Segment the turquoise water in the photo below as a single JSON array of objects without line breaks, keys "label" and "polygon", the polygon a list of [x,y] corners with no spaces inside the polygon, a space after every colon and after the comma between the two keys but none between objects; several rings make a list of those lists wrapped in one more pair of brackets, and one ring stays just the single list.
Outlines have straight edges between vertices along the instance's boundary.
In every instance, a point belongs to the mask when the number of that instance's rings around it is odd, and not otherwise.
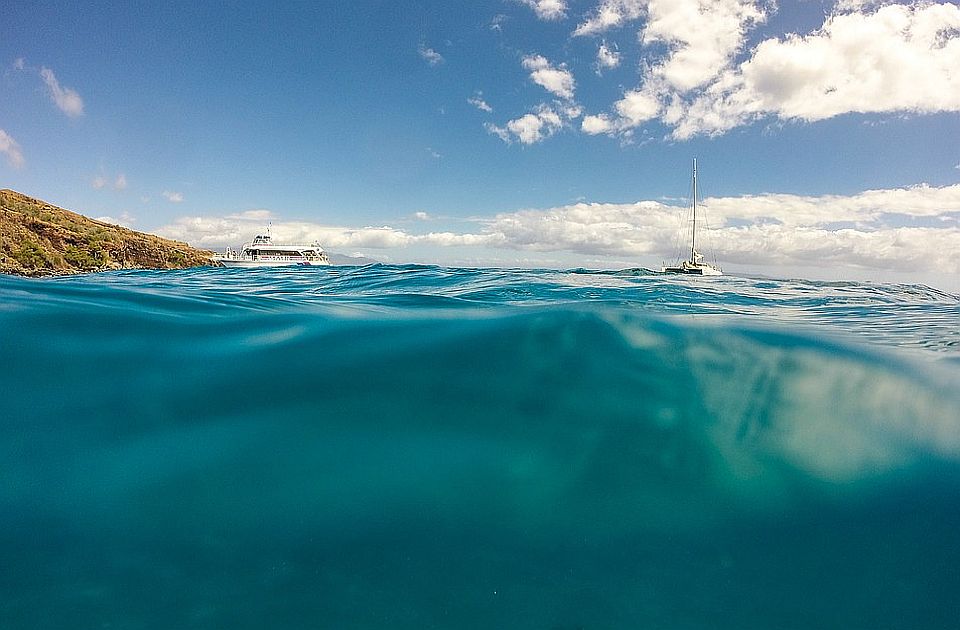
[{"label": "turquoise water", "polygon": [[960,299],[922,286],[721,278],[663,277],[636,270],[615,273],[481,270],[379,265],[323,269],[135,271],[45,280],[0,277],[0,628],[957,628],[960,618]]}]

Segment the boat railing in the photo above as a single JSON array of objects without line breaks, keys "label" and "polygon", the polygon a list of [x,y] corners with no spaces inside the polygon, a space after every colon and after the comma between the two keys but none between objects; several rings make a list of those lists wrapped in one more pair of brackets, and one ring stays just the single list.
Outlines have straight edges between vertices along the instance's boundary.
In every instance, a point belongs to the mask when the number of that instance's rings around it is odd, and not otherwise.
[{"label": "boat railing", "polygon": [[253,254],[246,251],[238,251],[228,248],[223,253],[215,256],[221,260],[241,261],[245,260],[256,261],[260,260],[265,261],[289,262],[304,261],[319,261],[328,260],[324,252],[317,252],[311,251],[292,254],[283,254],[265,253]]}]

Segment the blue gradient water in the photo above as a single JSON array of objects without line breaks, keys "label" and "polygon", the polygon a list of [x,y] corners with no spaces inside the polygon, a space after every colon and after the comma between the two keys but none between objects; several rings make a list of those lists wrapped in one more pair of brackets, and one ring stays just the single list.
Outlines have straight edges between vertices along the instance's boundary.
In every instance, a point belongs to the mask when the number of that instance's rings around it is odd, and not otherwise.
[{"label": "blue gradient water", "polygon": [[960,620],[960,300],[927,287],[732,278],[661,277],[638,270],[614,273],[480,270],[411,266],[318,269],[134,271],[45,280],[0,277],[0,628],[957,628]]}]

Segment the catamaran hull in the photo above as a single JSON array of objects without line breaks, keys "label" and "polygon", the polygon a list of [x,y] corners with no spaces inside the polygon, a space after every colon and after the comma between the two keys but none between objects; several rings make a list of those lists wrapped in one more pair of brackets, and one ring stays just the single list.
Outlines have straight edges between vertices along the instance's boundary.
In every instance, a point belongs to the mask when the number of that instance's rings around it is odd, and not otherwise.
[{"label": "catamaran hull", "polygon": [[703,276],[721,276],[722,272],[721,271],[711,267],[692,268],[670,267],[665,267],[661,269],[661,273],[670,274],[698,275]]}]

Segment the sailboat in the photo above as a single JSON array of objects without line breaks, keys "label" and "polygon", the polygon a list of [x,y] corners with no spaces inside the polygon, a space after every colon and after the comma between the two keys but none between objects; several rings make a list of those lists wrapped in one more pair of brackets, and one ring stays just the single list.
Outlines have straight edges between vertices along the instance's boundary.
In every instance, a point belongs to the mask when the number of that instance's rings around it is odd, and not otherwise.
[{"label": "sailboat", "polygon": [[717,266],[704,262],[704,257],[696,248],[696,231],[698,188],[697,183],[697,162],[695,157],[693,164],[692,226],[692,234],[689,260],[684,260],[675,266],[662,266],[661,273],[673,273],[708,276],[722,276],[722,270]]}]

